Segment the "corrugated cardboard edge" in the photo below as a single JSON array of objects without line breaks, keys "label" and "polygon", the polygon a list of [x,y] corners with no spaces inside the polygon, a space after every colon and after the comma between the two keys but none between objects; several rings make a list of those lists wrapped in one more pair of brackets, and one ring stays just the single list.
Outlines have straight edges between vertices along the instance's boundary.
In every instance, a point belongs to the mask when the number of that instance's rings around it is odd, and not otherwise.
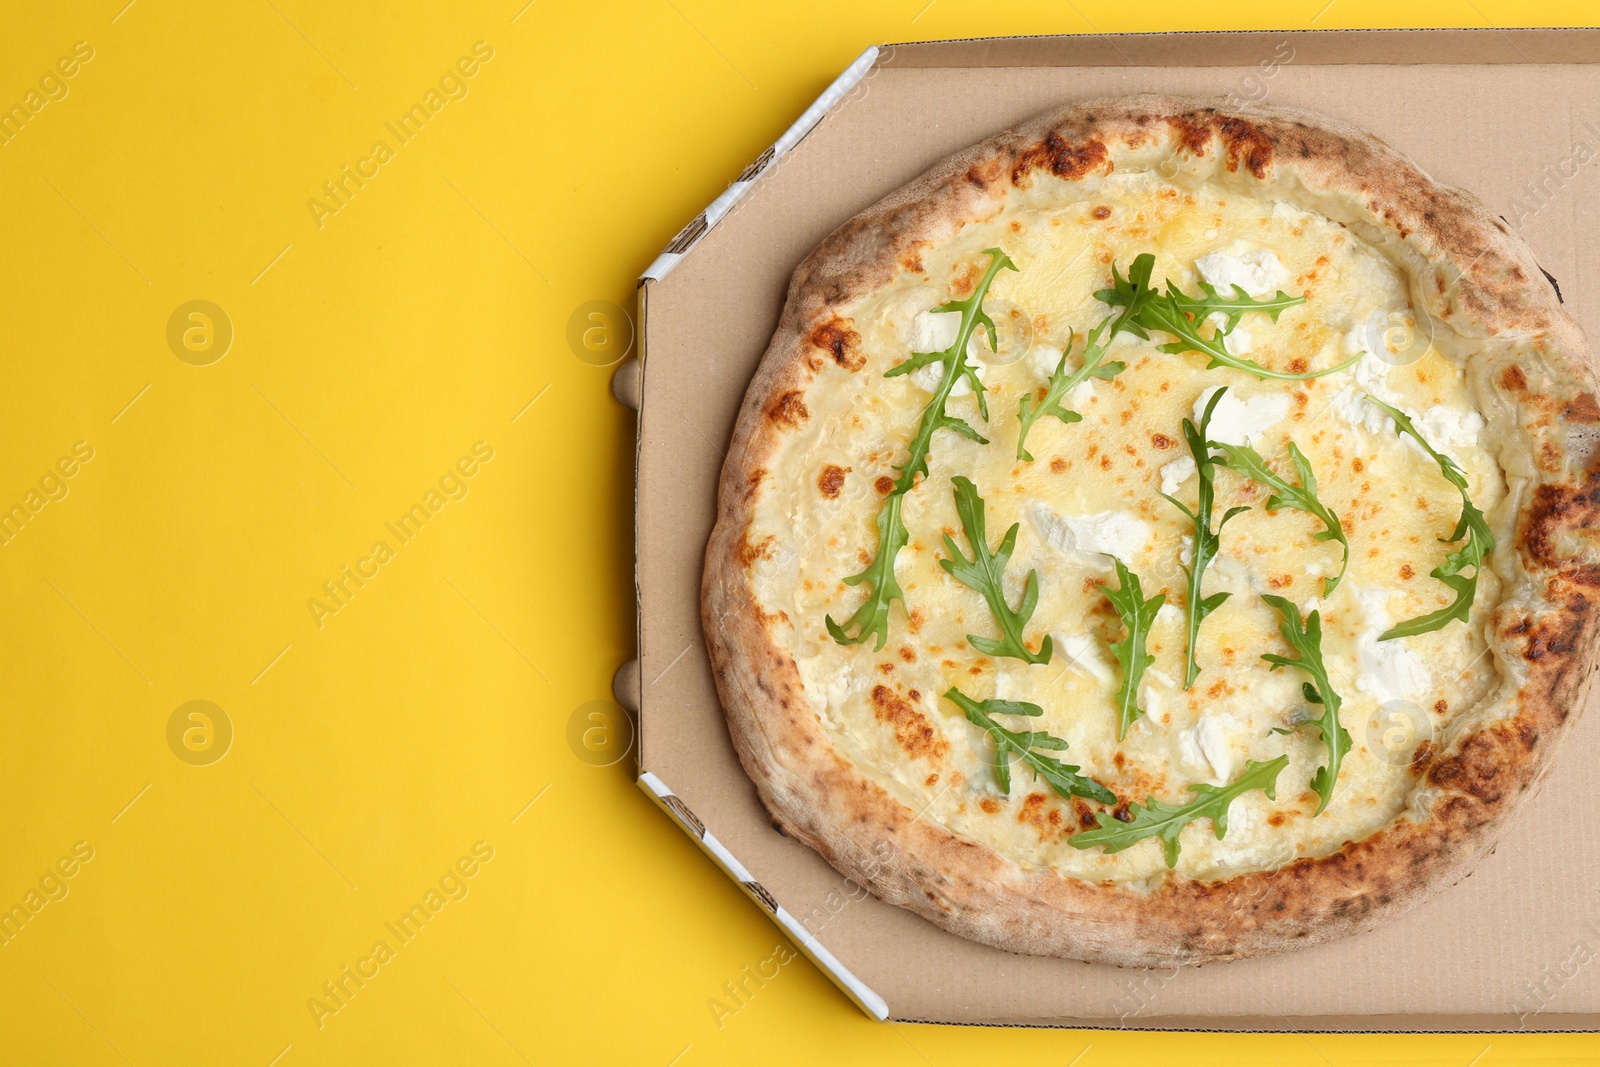
[{"label": "corrugated cardboard edge", "polygon": [[881,48],[874,46],[868,48],[826,88],[778,140],[749,165],[731,185],[679,232],[641,277],[641,282],[662,279],[691,248],[724,217],[766,169],[794,148],[862,79],[878,60]]},{"label": "corrugated cardboard edge", "polygon": [[878,1022],[888,1020],[888,1006],[882,998],[858,978],[768,892],[730,851],[711,833],[689,807],[679,799],[656,774],[646,771],[638,777],[639,786],[690,835],[725,873],[765,910],[809,959],[831,978],[860,1009]]}]

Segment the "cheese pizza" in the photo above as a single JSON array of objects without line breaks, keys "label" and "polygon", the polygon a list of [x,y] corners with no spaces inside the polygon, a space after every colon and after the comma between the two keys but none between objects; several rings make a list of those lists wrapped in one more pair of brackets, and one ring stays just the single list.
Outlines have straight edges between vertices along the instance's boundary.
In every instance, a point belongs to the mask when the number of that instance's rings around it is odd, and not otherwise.
[{"label": "cheese pizza", "polygon": [[961,935],[1014,951],[1135,965],[1208,962],[1312,944],[1394,916],[1469,872],[1518,798],[1537,782],[1580,705],[1594,660],[1600,419],[1584,339],[1526,246],[1469,194],[1439,184],[1379,139],[1326,118],[1279,108],[1230,113],[1192,101],[1142,95],[1066,107],[953,156],[836,230],[796,271],[778,328],[750,386],[726,461],[702,585],[705,632],[734,745],[775,823],[877,894]]}]

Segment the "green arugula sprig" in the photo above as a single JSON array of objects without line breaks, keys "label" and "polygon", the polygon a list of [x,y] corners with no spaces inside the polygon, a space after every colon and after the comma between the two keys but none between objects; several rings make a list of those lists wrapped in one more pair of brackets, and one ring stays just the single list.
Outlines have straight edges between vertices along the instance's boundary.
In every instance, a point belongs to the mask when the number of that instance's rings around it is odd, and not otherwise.
[{"label": "green arugula sprig", "polygon": [[1275,491],[1265,504],[1268,511],[1289,508],[1306,512],[1321,521],[1325,528],[1312,536],[1314,540],[1338,542],[1344,548],[1340,572],[1331,579],[1324,578],[1323,596],[1331,594],[1342,579],[1349,564],[1350,548],[1348,540],[1338,516],[1317,498],[1317,482],[1310,462],[1291,439],[1287,450],[1301,482],[1297,487],[1272,470],[1258,453],[1247,445],[1213,444],[1225,454],[1217,459],[1218,464],[1265,485]]},{"label": "green arugula sprig", "polygon": [[1061,400],[1077,385],[1092,378],[1109,380],[1127,368],[1122,361],[1102,362],[1106,349],[1150,297],[1149,281],[1154,262],[1153,254],[1136,256],[1126,280],[1117,274],[1113,265],[1114,284],[1125,297],[1121,313],[1103,320],[1088,333],[1081,364],[1078,370],[1069,374],[1066,369],[1074,336],[1070,333],[1062,357],[1051,376],[1044,398],[1036,400],[1032,393],[1024,396],[1019,404],[1018,416],[1020,424],[1017,452],[1017,459],[1032,462],[1033,456],[1025,450],[1025,441],[1033,425],[1043,416],[1051,415],[1070,425],[1081,420],[1081,413],[1063,407]]},{"label": "green arugula sprig", "polygon": [[1222,605],[1230,596],[1230,592],[1217,592],[1208,597],[1202,596],[1202,580],[1205,569],[1220,550],[1220,534],[1226,523],[1237,515],[1251,510],[1248,506],[1236,506],[1227,510],[1213,530],[1212,523],[1214,496],[1214,464],[1208,432],[1210,417],[1227,388],[1221,388],[1214,393],[1205,408],[1198,427],[1186,417],[1182,423],[1183,432],[1196,464],[1198,483],[1197,507],[1192,510],[1168,494],[1161,494],[1190,519],[1193,530],[1193,551],[1192,564],[1183,568],[1187,578],[1187,659],[1184,688],[1191,688],[1199,672],[1196,652],[1199,628],[1204,619]]},{"label": "green arugula sprig", "polygon": [[1000,270],[1018,270],[1005,252],[993,247],[984,252],[991,257],[986,271],[968,298],[950,302],[932,310],[938,313],[960,313],[961,320],[953,345],[940,353],[915,353],[886,373],[886,377],[898,376],[937,361],[944,365],[943,378],[922,413],[906,462],[895,468],[899,475],[882,505],[877,521],[878,543],[876,555],[863,571],[843,579],[847,585],[867,584],[869,593],[858,609],[843,625],[826,616],[826,627],[835,641],[844,645],[858,644],[875,637],[877,650],[887,642],[889,609],[896,600],[904,604],[904,594],[894,574],[895,557],[909,543],[909,534],[902,520],[903,497],[913,488],[919,475],[925,477],[933,436],[939,429],[948,429],[980,443],[988,441],[963,420],[946,414],[946,403],[956,382],[964,377],[974,389],[983,418],[989,417],[982,383],[966,360],[966,348],[973,331],[981,326],[988,331],[992,348],[999,349],[995,325],[981,305]]},{"label": "green arugula sprig", "polygon": [[1265,593],[1262,598],[1282,616],[1280,630],[1283,638],[1299,655],[1294,659],[1274,654],[1265,654],[1261,657],[1272,665],[1272,671],[1288,665],[1310,675],[1311,681],[1302,683],[1303,694],[1308,702],[1323,708],[1322,716],[1276,732],[1287,734],[1308,726],[1317,727],[1327,751],[1328,760],[1311,779],[1310,786],[1321,798],[1314,816],[1326,809],[1336,787],[1337,778],[1342,761],[1352,744],[1351,737],[1339,721],[1340,696],[1332,686],[1322,657],[1320,612],[1315,610],[1303,621],[1298,608],[1285,598]]},{"label": "green arugula sprig", "polygon": [[1010,796],[1010,758],[1013,752],[1063,798],[1077,796],[1107,804],[1115,804],[1117,799],[1114,793],[1096,780],[1079,774],[1079,766],[1064,764],[1045,752],[1066,750],[1069,743],[1046,732],[1011,730],[995,721],[991,716],[999,714],[1037,717],[1044,713],[1039,705],[1027,702],[992,699],[976,702],[952,686],[943,696],[961,709],[969,721],[988,732],[995,741],[996,749],[993,770],[1002,794]]},{"label": "green arugula sprig", "polygon": [[1288,755],[1281,755],[1269,761],[1247,761],[1246,769],[1238,779],[1224,786],[1198,784],[1187,787],[1198,796],[1184,805],[1167,804],[1150,796],[1144,805],[1130,804],[1128,811],[1132,817],[1130,822],[1097,819],[1096,828],[1078,833],[1068,839],[1068,844],[1079,849],[1103,847],[1107,854],[1119,852],[1143,840],[1159,837],[1163,844],[1165,861],[1169,868],[1175,867],[1180,851],[1180,833],[1190,823],[1201,818],[1212,818],[1216,839],[1223,840],[1227,830],[1228,810],[1234,800],[1248,791],[1260,788],[1270,799],[1274,799],[1277,776],[1288,764]]},{"label": "green arugula sprig", "polygon": [[1036,570],[1030,570],[1025,580],[1021,602],[1014,611],[1007,603],[1003,586],[1005,571],[1014,550],[1020,524],[1015,522],[1007,531],[998,549],[991,553],[988,546],[984,503],[971,480],[957,475],[953,479],[956,508],[973,555],[970,560],[962,553],[949,534],[943,536],[948,557],[938,560],[944,570],[963,584],[982,594],[1003,634],[999,640],[968,633],[967,638],[973,647],[988,655],[1013,657],[1032,664],[1046,664],[1051,660],[1052,640],[1048,634],[1043,636],[1038,654],[1029,651],[1023,639],[1023,628],[1035,610],[1039,595],[1039,582]]},{"label": "green arugula sprig", "polygon": [[[1379,636],[1379,640],[1389,640],[1442,629],[1451,620],[1468,622],[1478,579],[1488,555],[1494,550],[1496,543],[1483,512],[1471,502],[1466,475],[1455,461],[1433,448],[1403,412],[1368,395],[1366,399],[1389,414],[1399,433],[1411,435],[1437,462],[1445,478],[1461,492],[1462,511],[1457,524],[1450,536],[1438,539],[1442,543],[1466,542],[1451,553],[1429,575],[1450,587],[1456,594],[1456,600],[1447,607],[1400,623]],[[1472,571],[1470,577],[1462,574],[1470,567]]]},{"label": "green arugula sprig", "polygon": [[1138,688],[1146,669],[1155,662],[1155,657],[1146,652],[1146,642],[1157,612],[1166,600],[1164,592],[1145,600],[1139,578],[1116,557],[1111,555],[1119,582],[1119,590],[1103,589],[1104,593],[1117,610],[1126,633],[1121,641],[1108,642],[1112,652],[1122,669],[1123,679],[1117,694],[1119,721],[1117,738],[1122,741],[1131,725],[1145,713],[1138,705]]},{"label": "green arugula sprig", "polygon": [[[1303,372],[1276,371],[1227,351],[1222,339],[1235,328],[1244,313],[1262,312],[1276,322],[1282,311],[1305,302],[1306,297],[1293,297],[1279,290],[1274,296],[1255,301],[1236,284],[1234,296],[1221,296],[1211,284],[1201,282],[1201,297],[1186,296],[1169,278],[1164,291],[1146,290],[1146,297],[1130,315],[1126,329],[1147,340],[1151,329],[1170,334],[1179,340],[1158,346],[1165,353],[1198,352],[1210,358],[1206,369],[1231,367],[1264,379],[1307,380],[1340,371],[1360,360],[1361,354],[1329,368]],[[1096,298],[1113,306],[1132,308],[1140,291],[1121,277],[1113,263],[1113,287],[1096,292]],[[1209,337],[1202,337],[1199,331],[1208,315],[1221,312],[1226,323]]]},{"label": "green arugula sprig", "polygon": [[1099,338],[1112,320],[1108,318],[1091,330],[1086,339],[1086,346],[1079,369],[1068,374],[1067,368],[1072,342],[1071,335],[1056,369],[1051,375],[1045,396],[1036,402],[1033,392],[1023,396],[1019,404],[1018,415],[1020,426],[1017,447],[1017,459],[1031,463],[1034,457],[1025,449],[1025,441],[1034,424],[1044,415],[1051,415],[1070,425],[1081,420],[1082,414],[1062,406],[1061,401],[1069,391],[1082,382],[1092,378],[1109,380],[1127,368],[1123,361],[1102,362],[1109,339],[1102,345]]}]

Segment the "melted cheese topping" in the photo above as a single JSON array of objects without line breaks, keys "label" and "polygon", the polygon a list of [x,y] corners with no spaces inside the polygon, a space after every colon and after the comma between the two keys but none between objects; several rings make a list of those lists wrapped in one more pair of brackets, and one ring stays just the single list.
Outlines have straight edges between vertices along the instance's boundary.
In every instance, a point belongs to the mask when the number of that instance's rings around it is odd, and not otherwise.
[{"label": "melted cheese topping", "polygon": [[[1225,841],[1204,818],[1183,831],[1179,873],[1204,879],[1275,867],[1364,837],[1401,814],[1417,780],[1409,765],[1416,746],[1472,711],[1496,680],[1481,624],[1499,589],[1492,570],[1481,574],[1472,623],[1386,643],[1375,640],[1390,624],[1446,606],[1452,592],[1428,573],[1443,560],[1461,501],[1432,460],[1402,440],[1364,393],[1401,406],[1466,472],[1475,504],[1489,511],[1506,489],[1459,365],[1434,350],[1398,366],[1392,326],[1408,309],[1405,280],[1395,265],[1338,223],[1292,206],[1206,186],[1178,188],[1147,174],[1119,174],[1072,189],[1073,204],[1022,200],[922,255],[922,266],[848,310],[867,364],[846,381],[827,378],[805,398],[811,416],[784,439],[749,530],[754,587],[835,746],[913,809],[1020,862],[1090,879],[1140,882],[1166,870],[1156,840],[1111,855],[1066,844],[1103,806],[1062,799],[1019,764],[1006,797],[992,776],[993,740],[939,695],[954,685],[973,698],[1027,699],[1046,709],[1032,724],[1070,742],[1062,757],[1130,801],[1187,802],[1191,783],[1227,783],[1251,760],[1290,754],[1273,801],[1257,789],[1234,801]],[[1280,370],[1330,366],[1354,352],[1384,349],[1348,370],[1306,382],[1265,381],[1232,369],[1205,370],[1204,356],[1158,352],[1159,341],[1119,335],[1108,355],[1128,365],[1116,379],[1081,384],[1065,402],[1083,421],[1039,420],[1027,441],[1035,462],[1016,461],[1018,399],[1043,386],[1073,328],[1080,336],[1109,312],[1092,294],[1146,250],[1157,253],[1155,274],[1194,294],[1202,278],[1265,296],[1279,287],[1309,299],[1273,320],[1247,314],[1234,335],[1255,361]],[[880,500],[937,380],[882,375],[941,327],[927,309],[970,294],[992,245],[1004,248],[1021,271],[1000,273],[985,308],[1031,335],[1031,348],[998,358],[981,342],[990,417],[985,423],[970,392],[947,407],[991,438],[987,447],[942,430],[934,437],[928,475],[904,501],[910,542],[895,564],[907,603],[892,608],[889,644],[841,646],[828,637],[823,617],[848,618],[864,593],[843,583],[872,559]],[[1266,511],[1267,490],[1218,467],[1216,517],[1237,503],[1253,507],[1226,527],[1204,589],[1235,594],[1201,626],[1197,683],[1184,691],[1184,572],[1193,547],[1188,522],[1158,491],[1193,504],[1197,481],[1180,426],[1219,385],[1230,389],[1213,420],[1215,439],[1248,442],[1293,480],[1285,449],[1291,438],[1313,463],[1321,500],[1341,516],[1352,546],[1348,575],[1327,598],[1320,579],[1338,573],[1340,546],[1312,539],[1321,523],[1298,510]],[[1013,522],[1021,527],[1006,584],[1014,605],[1030,568],[1040,574],[1040,603],[1025,632],[1031,646],[1052,633],[1056,652],[1047,666],[978,655],[964,636],[1000,634],[982,598],[939,568],[944,532],[965,548],[950,479],[967,475],[985,499],[992,548]],[[1262,653],[1290,654],[1261,592],[1277,593],[1324,617],[1323,651],[1352,741],[1331,804],[1320,817],[1308,781],[1327,757],[1317,731],[1272,732],[1311,717],[1296,670],[1271,671]],[[1114,552],[1168,601],[1154,625],[1139,700],[1147,712],[1118,743],[1113,697],[1122,675],[1106,645],[1124,633],[1099,584],[1114,580],[1104,552]]]}]

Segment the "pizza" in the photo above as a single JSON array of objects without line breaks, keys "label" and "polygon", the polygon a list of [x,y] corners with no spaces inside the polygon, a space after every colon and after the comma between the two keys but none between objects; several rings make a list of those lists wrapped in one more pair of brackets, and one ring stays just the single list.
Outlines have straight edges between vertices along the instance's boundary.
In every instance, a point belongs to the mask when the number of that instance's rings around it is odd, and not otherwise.
[{"label": "pizza", "polygon": [[724,465],[702,584],[703,627],[734,746],[774,824],[878,895],[956,934],[1012,951],[1149,967],[1239,958],[1317,943],[1391,919],[1471,871],[1518,800],[1538,782],[1581,706],[1595,659],[1600,420],[1584,338],[1526,245],[1470,194],[1441,184],[1373,135],[1324,117],[1281,107],[1234,110],[1146,94],[1068,106],[958,153],[840,227],[796,269],[777,330],[750,384]]}]

